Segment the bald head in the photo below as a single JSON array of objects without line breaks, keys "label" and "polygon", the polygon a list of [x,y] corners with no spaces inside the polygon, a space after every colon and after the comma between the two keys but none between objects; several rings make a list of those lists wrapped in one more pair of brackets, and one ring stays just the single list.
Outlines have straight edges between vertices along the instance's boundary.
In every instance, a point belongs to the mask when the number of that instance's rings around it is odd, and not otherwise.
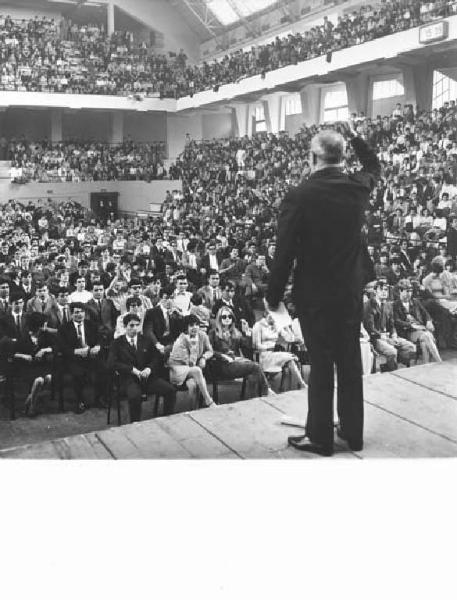
[{"label": "bald head", "polygon": [[335,131],[328,129],[320,132],[313,137],[311,141],[311,152],[315,155],[317,163],[314,168],[322,168],[327,165],[331,165],[335,166],[340,164],[343,160],[345,149],[345,142],[343,136]]}]

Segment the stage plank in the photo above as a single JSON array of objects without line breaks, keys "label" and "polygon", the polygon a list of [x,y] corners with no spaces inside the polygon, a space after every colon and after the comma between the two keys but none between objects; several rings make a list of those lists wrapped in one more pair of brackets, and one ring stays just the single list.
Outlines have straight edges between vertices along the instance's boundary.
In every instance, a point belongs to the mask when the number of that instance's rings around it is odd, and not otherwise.
[{"label": "stage plank", "polygon": [[457,400],[457,360],[451,360],[445,362],[428,364],[395,371],[392,375],[400,379],[411,381],[440,393],[453,397]]},{"label": "stage plank", "polygon": [[401,384],[399,385],[400,378],[392,374],[384,374],[379,376],[371,377],[365,383],[365,400],[398,416],[457,443],[457,402],[449,397],[421,386],[405,378],[401,378]]},{"label": "stage plank", "polygon": [[191,458],[190,454],[186,449],[159,427],[154,420],[149,420],[103,431],[97,434],[102,442],[113,456],[118,459],[143,458]]},{"label": "stage plank", "polygon": [[225,445],[213,435],[207,431],[199,424],[187,414],[181,414],[163,418],[156,419],[157,425],[162,428],[165,432],[180,443],[190,454],[194,458],[239,458],[238,455]]},{"label": "stage plank", "polygon": [[404,458],[457,457],[457,444],[440,436],[388,412],[376,406],[365,403],[365,414],[364,450],[355,454],[363,458]]},{"label": "stage plank", "polygon": [[192,418],[213,434],[242,458],[276,458],[276,452],[287,449],[287,430],[280,424],[281,412],[261,399],[254,399],[210,410],[201,410],[191,414]]},{"label": "stage plank", "polygon": [[25,459],[58,459],[62,458],[53,444],[53,442],[42,442],[44,443],[26,445],[1,451],[0,455],[2,459],[18,459],[16,458]]}]

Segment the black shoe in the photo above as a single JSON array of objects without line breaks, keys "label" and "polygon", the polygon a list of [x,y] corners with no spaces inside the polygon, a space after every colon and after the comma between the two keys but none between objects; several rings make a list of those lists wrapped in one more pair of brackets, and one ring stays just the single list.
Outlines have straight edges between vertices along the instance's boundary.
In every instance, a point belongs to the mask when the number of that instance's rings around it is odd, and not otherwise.
[{"label": "black shoe", "polygon": [[81,414],[84,413],[87,407],[86,406],[84,402],[79,402],[76,407],[75,411],[73,411],[77,414]]},{"label": "black shoe", "polygon": [[342,440],[346,441],[351,451],[362,451],[363,449],[363,441],[356,442],[347,438],[347,437],[342,430],[341,427],[337,427],[336,432],[338,437]]},{"label": "black shoe", "polygon": [[308,452],[316,454],[323,456],[333,456],[333,449],[327,447],[321,444],[315,443],[310,440],[306,435],[303,436],[292,436],[288,438],[288,444],[296,449],[301,451]]}]

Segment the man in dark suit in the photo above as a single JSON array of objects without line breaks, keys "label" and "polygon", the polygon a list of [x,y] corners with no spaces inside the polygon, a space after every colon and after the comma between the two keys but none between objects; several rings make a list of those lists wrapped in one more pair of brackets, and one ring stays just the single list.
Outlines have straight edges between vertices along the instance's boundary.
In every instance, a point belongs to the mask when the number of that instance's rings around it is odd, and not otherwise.
[{"label": "man in dark suit", "polygon": [[80,302],[73,302],[69,307],[71,320],[62,324],[58,331],[59,346],[63,354],[65,365],[68,371],[72,375],[77,399],[76,413],[83,413],[86,408],[82,394],[84,386],[87,380],[94,384],[96,403],[101,404],[105,392],[106,380],[106,370],[99,356],[101,347],[97,324],[85,318],[85,305]]},{"label": "man in dark suit", "polygon": [[243,298],[235,295],[236,290],[234,284],[230,281],[229,281],[221,287],[221,298],[214,303],[212,310],[212,317],[215,318],[220,308],[227,307],[232,311],[235,317],[235,326],[241,331],[242,327],[240,322],[244,319],[249,326],[254,325],[255,319],[253,312],[245,302],[243,304]]},{"label": "man in dark suit", "polygon": [[338,377],[338,413],[340,424],[337,435],[347,441],[351,450],[360,451],[363,447],[363,391],[361,358],[359,341],[364,281],[364,259],[367,255],[362,235],[364,215],[370,193],[380,173],[380,165],[376,155],[348,124],[341,124],[340,128],[348,137],[364,169],[352,175],[346,175],[343,170],[345,143],[343,136],[335,131],[325,129],[313,137],[311,144],[311,161],[314,169],[309,179],[289,191],[282,204],[278,221],[277,246],[266,297],[269,308],[274,310],[282,299],[294,258],[296,262],[294,275],[293,296],[310,359],[311,367],[308,394],[308,412],[305,435],[289,438],[289,444],[300,450],[328,456],[333,455],[334,435],[333,403],[335,363]]},{"label": "man in dark suit", "polygon": [[143,322],[143,334],[148,340],[152,341],[157,350],[163,355],[166,347],[170,347],[182,331],[182,319],[173,309],[173,301],[166,289],[161,289],[159,293],[160,297],[160,301],[157,306],[146,311]]},{"label": "man in dark suit", "polygon": [[47,329],[52,332],[57,333],[61,325],[66,322],[70,321],[69,300],[69,289],[63,286],[56,289],[56,304],[50,307],[50,309],[45,312],[47,319]]},{"label": "man in dark suit", "polygon": [[18,340],[22,338],[27,329],[26,322],[26,314],[24,304],[24,296],[19,293],[12,293],[10,297],[10,309],[0,317],[0,335],[5,335],[10,338]]},{"label": "man in dark suit", "polygon": [[422,356],[425,363],[432,361],[441,362],[441,358],[435,340],[434,333],[435,329],[431,317],[420,301],[412,297],[413,289],[411,282],[407,279],[403,279],[398,282],[399,298],[393,302],[393,315],[395,327],[399,335],[404,338],[415,344],[419,343],[422,351]]},{"label": "man in dark suit", "polygon": [[92,285],[92,290],[93,298],[86,303],[86,307],[88,316],[97,326],[104,345],[108,346],[113,338],[118,313],[112,301],[104,296],[105,291],[104,286],[101,280],[95,280]]},{"label": "man in dark suit", "polygon": [[119,372],[121,376],[121,390],[127,397],[129,405],[130,417],[131,422],[141,420],[141,410],[142,396],[143,392],[155,393],[164,397],[164,414],[168,415],[174,412],[176,400],[176,391],[173,385],[155,375],[155,355],[156,351],[152,342],[139,333],[140,319],[137,315],[128,312],[123,320],[126,333],[113,341],[110,349],[108,363],[109,367]]},{"label": "man in dark suit", "polygon": [[48,313],[56,304],[55,298],[49,293],[49,289],[47,283],[43,282],[39,282],[36,287],[36,295],[27,302],[26,308],[28,313],[35,312]]},{"label": "man in dark suit", "polygon": [[207,245],[207,253],[202,256],[199,267],[200,272],[203,277],[207,278],[210,272],[213,271],[219,272],[221,264],[217,256],[216,244],[214,240],[211,240]]}]

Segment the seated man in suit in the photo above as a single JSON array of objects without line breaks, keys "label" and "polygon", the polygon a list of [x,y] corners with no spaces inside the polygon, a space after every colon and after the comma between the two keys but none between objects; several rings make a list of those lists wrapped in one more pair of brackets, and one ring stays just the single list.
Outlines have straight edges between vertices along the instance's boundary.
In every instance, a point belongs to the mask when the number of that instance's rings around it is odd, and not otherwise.
[{"label": "seated man in suit", "polygon": [[416,354],[416,346],[411,342],[398,336],[395,330],[392,303],[387,300],[389,292],[389,288],[386,280],[377,280],[374,286],[374,297],[366,301],[364,305],[364,313],[363,324],[370,337],[371,342],[375,350],[386,358],[386,365],[381,369],[387,371],[392,371],[398,369],[397,358],[404,364],[409,365],[411,358]]},{"label": "seated man in suit", "polygon": [[9,338],[17,340],[21,339],[26,330],[26,314],[24,308],[24,295],[17,292],[10,295],[10,309],[0,317],[0,335],[9,337]]},{"label": "seated man in suit", "polygon": [[56,306],[56,301],[54,297],[50,294],[49,289],[47,283],[42,281],[37,283],[36,290],[36,295],[27,302],[26,309],[28,313],[35,312],[49,313],[52,308]]},{"label": "seated man in suit", "polygon": [[161,289],[159,293],[160,297],[159,305],[145,312],[143,323],[143,334],[148,340],[152,341],[156,349],[163,355],[171,349],[172,345],[182,331],[183,318],[174,310],[173,301],[169,294],[167,289]]},{"label": "seated man in suit", "polygon": [[425,363],[433,361],[441,362],[441,358],[433,335],[434,327],[431,317],[419,300],[412,297],[413,289],[411,282],[407,279],[403,279],[398,282],[399,299],[394,302],[393,306],[393,310],[395,326],[399,334],[403,337],[414,343],[419,343],[422,351],[423,359]]},{"label": "seated man in suit", "polygon": [[96,404],[103,406],[102,398],[105,394],[106,380],[106,369],[99,357],[101,348],[97,325],[85,317],[85,304],[80,302],[70,303],[70,321],[62,324],[58,332],[59,345],[64,357],[66,370],[72,375],[77,401],[75,412],[79,414],[85,411],[86,407],[82,394],[84,386],[87,380],[94,384]]},{"label": "seated man in suit", "polygon": [[204,305],[212,311],[215,303],[221,298],[222,294],[220,286],[220,278],[219,273],[215,270],[210,270],[209,272],[207,285],[202,287],[197,292],[202,295],[204,299]]},{"label": "seated man in suit", "polygon": [[141,322],[139,316],[128,312],[123,319],[125,334],[113,341],[110,349],[108,363],[109,367],[119,372],[121,376],[121,392],[125,393],[128,399],[131,422],[141,420],[141,413],[142,393],[147,392],[158,394],[164,398],[164,414],[170,415],[174,412],[176,400],[176,392],[174,386],[156,375],[155,358],[156,351],[152,342],[139,332]]}]

